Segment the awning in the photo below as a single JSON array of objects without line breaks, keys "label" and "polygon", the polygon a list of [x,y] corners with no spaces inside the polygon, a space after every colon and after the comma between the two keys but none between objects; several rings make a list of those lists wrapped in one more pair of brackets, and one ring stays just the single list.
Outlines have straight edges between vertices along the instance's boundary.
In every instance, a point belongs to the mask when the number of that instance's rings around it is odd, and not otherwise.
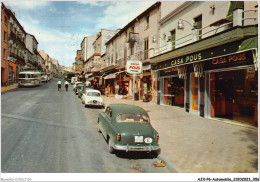
[{"label": "awning", "polygon": [[142,66],[142,70],[150,70],[151,68],[151,64],[144,66]]},{"label": "awning", "polygon": [[85,78],[88,78],[94,74],[91,73],[89,74],[85,74]]},{"label": "awning", "polygon": [[85,80],[90,81],[94,80],[94,77],[92,77],[88,78]]},{"label": "awning", "polygon": [[116,77],[116,73],[112,73],[114,74],[110,74],[104,77],[104,79],[115,79]]}]

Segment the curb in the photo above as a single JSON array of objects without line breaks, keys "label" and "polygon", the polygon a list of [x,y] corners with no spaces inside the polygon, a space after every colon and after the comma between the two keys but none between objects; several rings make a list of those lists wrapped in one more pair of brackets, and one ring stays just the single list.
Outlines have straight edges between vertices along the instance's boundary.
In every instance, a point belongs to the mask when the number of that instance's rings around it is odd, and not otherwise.
[{"label": "curb", "polygon": [[178,167],[167,159],[165,155],[161,154],[159,154],[157,158],[160,160],[164,160],[166,163],[166,167],[171,171],[169,172],[176,173],[183,173],[183,171]]},{"label": "curb", "polygon": [[18,84],[14,84],[9,86],[3,87],[1,87],[1,93],[6,92],[10,90],[12,90],[18,88]]}]

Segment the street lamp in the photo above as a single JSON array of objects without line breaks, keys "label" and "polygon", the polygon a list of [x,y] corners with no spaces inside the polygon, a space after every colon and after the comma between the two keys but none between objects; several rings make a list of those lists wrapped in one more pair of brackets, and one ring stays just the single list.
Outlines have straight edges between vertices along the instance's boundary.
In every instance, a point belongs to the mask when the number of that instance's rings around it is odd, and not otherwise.
[{"label": "street lamp", "polygon": [[178,27],[177,25],[178,29],[184,29],[184,23],[182,22],[185,22],[191,26],[193,31],[193,29],[195,29],[199,28],[198,27],[197,23],[195,22],[193,25],[187,21],[182,19],[179,19],[178,22]]}]

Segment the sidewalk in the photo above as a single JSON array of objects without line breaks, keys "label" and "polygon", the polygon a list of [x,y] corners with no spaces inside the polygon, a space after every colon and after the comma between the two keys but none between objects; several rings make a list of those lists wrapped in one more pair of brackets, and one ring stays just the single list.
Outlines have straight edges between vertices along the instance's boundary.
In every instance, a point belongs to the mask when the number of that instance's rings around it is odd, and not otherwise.
[{"label": "sidewalk", "polygon": [[183,109],[169,106],[161,106],[151,102],[146,102],[123,99],[118,99],[111,97],[107,97],[103,96],[104,102],[107,106],[112,103],[121,103],[137,105],[148,111],[153,127],[158,131],[160,136],[159,143],[162,150],[159,157],[166,160],[166,165],[179,170],[179,172],[190,173],[254,173],[258,172],[258,128],[241,126],[209,119],[203,118],[194,114],[185,112]]},{"label": "sidewalk", "polygon": [[12,84],[14,85],[5,86],[1,86],[1,93],[14,89],[18,87],[18,84]]}]

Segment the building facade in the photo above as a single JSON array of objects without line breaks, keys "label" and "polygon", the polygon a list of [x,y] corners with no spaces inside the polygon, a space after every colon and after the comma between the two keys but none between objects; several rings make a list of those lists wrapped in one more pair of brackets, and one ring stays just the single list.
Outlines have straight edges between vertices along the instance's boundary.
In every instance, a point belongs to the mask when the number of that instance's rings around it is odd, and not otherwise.
[{"label": "building facade", "polygon": [[89,58],[94,54],[94,49],[93,45],[92,45],[96,38],[96,35],[93,35],[85,37],[84,38],[81,43],[81,51],[83,62],[83,70],[86,74],[87,72],[87,65],[86,63]]},{"label": "building facade", "polygon": [[11,62],[9,64],[8,57],[8,30],[9,14],[7,9],[3,3],[2,2],[1,9],[1,85],[3,86],[8,84],[9,69],[9,65],[15,67],[15,63]]},{"label": "building facade", "polygon": [[180,107],[188,112],[192,112],[206,118],[226,119],[235,122],[251,124],[255,126],[258,125],[258,103],[257,99],[258,91],[258,63],[257,59],[258,41],[258,17],[257,2],[238,2],[232,1],[210,2],[203,1],[199,2],[184,2],[180,3],[170,12],[161,17],[160,22],[160,33],[161,41],[160,48],[155,51],[154,55],[151,59],[152,69],[157,76],[158,85],[157,90],[157,104],[170,105]]},{"label": "building facade", "polygon": [[[159,26],[158,22],[160,18],[160,10],[161,2],[156,2],[150,7],[134,19],[121,29],[106,43],[107,47],[106,58],[106,63],[107,67],[103,69],[103,71],[105,82],[106,91],[107,95],[116,95],[114,94],[124,95],[124,97],[134,97],[137,99],[144,99],[153,100],[157,97],[153,93],[153,87],[155,86],[154,77],[151,72],[150,58],[154,53],[155,50],[159,48],[159,43],[158,39],[159,33]],[[130,60],[137,60],[142,62],[143,66],[143,71],[137,78],[135,82],[135,89],[133,92],[133,75],[128,74],[126,71],[126,63]]]},{"label": "building facade", "polygon": [[9,14],[8,31],[8,84],[18,83],[19,73],[20,71],[24,70],[25,62],[26,50],[27,50],[25,45],[26,33],[25,31],[15,16],[15,15],[9,8],[8,10]]}]

